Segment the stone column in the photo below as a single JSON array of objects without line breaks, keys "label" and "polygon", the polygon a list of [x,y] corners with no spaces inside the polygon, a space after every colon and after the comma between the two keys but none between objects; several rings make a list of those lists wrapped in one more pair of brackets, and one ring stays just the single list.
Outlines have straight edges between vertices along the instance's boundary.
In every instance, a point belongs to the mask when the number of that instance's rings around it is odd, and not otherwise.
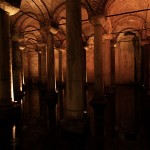
[{"label": "stone column", "polygon": [[16,111],[12,111],[14,110],[13,100],[14,102],[13,91],[13,86],[12,69],[12,53],[10,37],[10,26],[9,17],[7,13],[0,9],[0,118],[5,119],[14,115]]},{"label": "stone column", "polygon": [[38,80],[40,86],[41,84],[41,51],[39,51],[38,54]]},{"label": "stone column", "polygon": [[[91,102],[90,103],[94,110],[95,127],[95,131],[94,135],[96,139],[95,138],[96,143],[96,147],[99,149],[111,149],[112,147],[112,125],[113,119],[112,121],[113,107],[113,101],[107,97],[105,96],[104,85],[104,55],[104,45],[103,36],[104,32],[103,25],[103,21],[106,19],[102,16],[92,16],[90,19],[90,20],[94,27],[94,80],[95,90],[95,94]],[[107,55],[109,60],[107,60],[107,70],[105,70],[108,74],[110,71],[110,48],[110,44],[107,40],[107,45],[109,49],[108,48]],[[107,79],[107,81],[110,85],[110,80],[109,78],[109,83]]]},{"label": "stone column", "polygon": [[21,70],[22,82],[22,89],[24,95],[25,93],[25,89],[26,91],[25,85],[26,87],[25,82],[25,61],[26,63],[25,58],[25,54],[24,56],[25,50],[24,49],[26,48],[22,49],[21,52],[21,62],[22,62],[21,66]]},{"label": "stone column", "polygon": [[13,52],[12,50],[13,62],[12,60],[13,67],[13,79],[14,95],[15,101],[19,101],[18,102],[22,99],[23,94],[22,96],[22,84],[21,69],[21,50],[19,48],[19,43],[15,41],[13,41],[12,44]]},{"label": "stone column", "polygon": [[110,34],[105,34],[103,35],[104,41],[104,84],[106,87],[110,87],[111,83],[112,85],[111,78],[112,75],[111,70],[111,62],[112,64],[111,55],[111,43],[112,35]]},{"label": "stone column", "polygon": [[112,85],[115,85],[115,46],[117,46],[112,43],[111,44],[111,81]]},{"label": "stone column", "polygon": [[150,45],[149,43],[149,47],[148,58],[148,91],[147,93],[150,97]]},{"label": "stone column", "polygon": [[[46,97],[47,102],[46,100],[45,102],[44,96],[49,94],[47,94],[47,90],[46,83],[47,83],[46,64],[47,59],[46,56],[46,46],[43,44],[39,46],[40,50],[38,54],[38,58],[39,58],[38,62],[39,72],[38,71],[39,75],[39,95],[40,111],[40,118],[44,121],[42,122],[48,123],[47,120],[48,122],[48,117],[51,118],[49,117],[47,112],[49,111],[50,112],[47,106],[50,99],[49,97]],[[53,109],[54,113],[55,111],[55,106]],[[54,115],[55,117],[55,114]]]},{"label": "stone column", "polygon": [[59,54],[59,64],[58,68],[59,66],[59,71],[58,80],[59,82],[63,82],[63,68],[62,57],[62,53],[63,53],[61,49],[60,48],[58,52]]},{"label": "stone column", "polygon": [[27,85],[30,86],[31,86],[32,81],[31,72],[31,55],[29,51],[27,49],[27,55],[26,53],[27,57],[27,76],[26,77],[27,81]]},{"label": "stone column", "polygon": [[84,88],[83,69],[83,65],[82,61],[83,57],[82,33],[81,28],[81,0],[67,0],[66,3],[66,29],[67,27],[66,34],[66,49],[67,47],[66,53],[67,53],[66,57],[67,61],[66,66],[66,94],[65,113],[64,122],[62,122],[62,126],[64,130],[67,130],[67,132],[78,133],[83,134],[86,121],[84,121]]},{"label": "stone column", "polygon": [[55,89],[55,71],[54,67],[55,69],[54,58],[54,38],[52,33],[48,32],[47,35],[47,91],[53,91],[54,93]]},{"label": "stone column", "polygon": [[58,66],[59,70],[58,68],[58,94],[59,108],[59,115],[61,121],[64,117],[64,90],[63,75],[63,70],[62,55],[63,52],[60,47],[58,50],[59,59]]},{"label": "stone column", "polygon": [[12,50],[10,46],[11,46],[10,39],[10,34],[9,27],[10,29],[9,17],[6,12],[5,12],[2,10],[0,10],[0,28],[1,32],[0,37],[0,70],[1,68],[0,75],[0,106],[7,106],[12,105],[13,96],[12,85],[13,85],[12,80]]},{"label": "stone column", "polygon": [[54,38],[52,33],[50,32],[48,32],[47,35],[47,97],[46,97],[48,104],[49,120],[49,124],[50,128],[54,128],[56,124],[56,104],[58,100],[58,98],[57,94],[55,90],[55,71],[54,54]]},{"label": "stone column", "polygon": [[142,83],[145,88],[146,88],[148,96],[149,94],[150,96],[150,51],[149,53],[150,47],[150,42],[148,41],[143,41],[141,44],[142,48],[141,46],[142,52],[142,68],[141,73],[142,71],[142,78],[141,76],[142,80]]},{"label": "stone column", "polygon": [[90,20],[94,27],[94,81],[95,89],[95,93],[102,96],[104,95],[104,53],[103,42],[103,38],[104,30],[101,24],[101,17],[97,16],[92,16],[91,20]]},{"label": "stone column", "polygon": [[74,119],[76,120],[81,119],[83,118],[84,102],[84,97],[83,99],[84,94],[83,90],[84,86],[82,70],[83,70],[82,65],[83,50],[81,38],[81,1],[79,0],[76,1],[68,0],[66,2],[66,12],[67,20],[66,24],[67,30],[66,34],[67,44],[67,77],[66,81],[67,99],[65,119]]},{"label": "stone column", "polygon": [[42,86],[44,86],[45,88],[46,82],[46,76],[47,78],[46,69],[46,47],[43,46],[41,49],[41,82]]}]

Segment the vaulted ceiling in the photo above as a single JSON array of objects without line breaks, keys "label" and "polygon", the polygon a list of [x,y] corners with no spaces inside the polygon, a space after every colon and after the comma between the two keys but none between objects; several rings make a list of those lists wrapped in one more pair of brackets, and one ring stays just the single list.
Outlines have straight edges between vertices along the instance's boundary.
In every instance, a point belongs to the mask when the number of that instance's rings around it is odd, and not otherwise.
[{"label": "vaulted ceiling", "polygon": [[[149,39],[150,35],[150,9],[149,7],[150,1],[148,0],[93,0],[82,0],[81,10],[82,14],[82,33],[83,41],[88,43],[92,42],[89,40],[93,37],[94,31],[93,26],[88,19],[94,15],[104,16],[105,22],[103,26],[106,32],[112,34],[114,38],[114,40],[117,39],[118,35],[122,32],[130,31],[136,33],[142,40]],[[55,42],[55,47],[61,46],[65,48],[66,30],[66,17],[65,0],[21,0],[20,11],[15,15],[11,17],[11,26],[12,34],[15,35],[17,34],[21,40],[21,44],[27,47],[37,50],[37,46],[41,45],[46,42],[46,34],[47,30],[51,28],[58,29],[58,33],[54,34]]]}]

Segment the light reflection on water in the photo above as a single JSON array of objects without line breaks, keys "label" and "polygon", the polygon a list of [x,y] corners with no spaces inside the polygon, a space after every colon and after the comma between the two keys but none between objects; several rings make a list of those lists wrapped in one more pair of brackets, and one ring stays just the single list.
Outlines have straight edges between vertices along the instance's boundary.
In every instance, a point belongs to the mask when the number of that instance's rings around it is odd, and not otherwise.
[{"label": "light reflection on water", "polygon": [[15,124],[12,128],[12,130],[13,140],[15,140],[16,136],[16,127]]},{"label": "light reflection on water", "polygon": [[16,138],[16,127],[17,126],[13,125],[12,130],[12,149],[15,150],[16,150],[17,139]]}]

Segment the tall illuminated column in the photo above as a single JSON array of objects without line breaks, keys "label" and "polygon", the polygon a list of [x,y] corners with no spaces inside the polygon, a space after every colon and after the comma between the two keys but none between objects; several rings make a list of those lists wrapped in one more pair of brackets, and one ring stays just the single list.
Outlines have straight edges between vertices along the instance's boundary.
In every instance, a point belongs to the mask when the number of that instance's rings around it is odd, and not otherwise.
[{"label": "tall illuminated column", "polygon": [[148,57],[148,90],[147,94],[150,95],[150,44],[149,42],[149,46]]},{"label": "tall illuminated column", "polygon": [[[96,137],[95,139],[98,149],[104,149],[104,147],[108,147],[105,149],[111,149],[112,143],[112,129],[113,127],[112,122],[113,124],[112,117],[113,112],[112,105],[112,101],[105,96],[104,81],[105,77],[104,74],[105,72],[104,71],[110,72],[110,46],[108,42],[107,45],[107,57],[109,57],[106,63],[108,63],[107,70],[104,69],[104,65],[105,61],[104,56],[104,47],[103,34],[104,36],[103,22],[105,19],[104,17],[100,16],[92,16],[91,20],[90,20],[94,27],[94,80],[95,90],[95,94],[93,98],[90,103],[94,110],[94,133],[91,133]],[[110,82],[109,80],[108,84]]]},{"label": "tall illuminated column", "polygon": [[61,48],[58,48],[58,53],[59,57],[57,58],[59,58],[58,63],[58,84],[59,82],[58,86],[59,84],[58,89],[58,94],[59,108],[59,114],[60,120],[63,119],[64,115],[64,102],[63,104],[64,100],[64,96],[63,98],[64,94],[63,96],[64,89],[63,82],[63,52]]},{"label": "tall illuminated column", "polygon": [[61,82],[62,84],[63,80],[63,68],[62,57],[63,53],[61,48],[60,47],[58,51],[59,59],[59,73],[58,78],[59,82]]},{"label": "tall illuminated column", "polygon": [[66,97],[66,102],[65,119],[68,120],[76,120],[81,119],[83,118],[84,102],[84,91],[83,72],[83,62],[82,64],[83,50],[81,37],[81,2],[80,0],[76,0],[72,1],[73,0],[67,0],[66,3],[66,28],[67,28],[66,32],[67,48],[66,53],[67,51],[67,62],[66,66],[67,70],[66,83],[66,88],[67,92]]},{"label": "tall illuminated column", "polygon": [[150,47],[150,42],[146,40],[147,41],[143,41],[141,42],[142,54],[142,84],[146,87],[147,91],[147,94],[150,95],[150,51],[149,53]]},{"label": "tall illuminated column", "polygon": [[101,24],[101,20],[104,19],[99,16],[92,16],[92,18],[90,20],[94,27],[94,77],[95,93],[99,95],[99,96],[103,96],[104,94],[104,50],[103,46],[104,46],[103,42],[103,38],[104,30]]},{"label": "tall illuminated column", "polygon": [[12,49],[13,47],[12,52],[13,60],[12,58],[13,62],[12,60],[13,64],[12,62],[13,69],[12,67],[13,71],[13,79],[14,95],[15,101],[17,101],[21,100],[22,96],[21,98],[22,84],[21,69],[21,50],[19,48],[19,42],[15,41],[13,41],[12,44]]},{"label": "tall illuminated column", "polygon": [[21,70],[22,84],[22,91],[26,90],[24,89],[25,83],[25,59],[24,61],[25,57],[24,55],[25,51],[25,47],[22,47],[21,50]]},{"label": "tall illuminated column", "polygon": [[56,124],[56,106],[58,99],[55,87],[55,69],[54,52],[54,37],[52,33],[50,32],[48,32],[47,35],[47,94],[46,98],[48,103],[49,122],[49,124],[50,128],[54,128]]},{"label": "tall illuminated column", "polygon": [[48,93],[50,91],[55,92],[55,70],[54,55],[54,38],[52,33],[50,32],[48,32],[47,35],[47,89]]},{"label": "tall illuminated column", "polygon": [[29,51],[28,50],[26,54],[27,66],[27,72],[26,76],[27,84],[30,85],[31,81],[32,83],[31,70],[31,55]]},{"label": "tall illuminated column", "polygon": [[12,52],[10,38],[10,28],[9,17],[7,13],[0,9],[0,108],[6,107],[10,107],[8,106],[12,105],[13,97],[13,89],[12,72]]},{"label": "tall illuminated column", "polygon": [[40,51],[38,53],[38,79],[40,85],[41,83],[41,48]]},{"label": "tall illuminated column", "polygon": [[41,48],[41,82],[42,86],[45,86],[46,84],[46,76],[47,78],[46,69],[46,48],[47,47],[43,46]]},{"label": "tall illuminated column", "polygon": [[111,68],[111,62],[112,64],[111,57],[111,44],[110,46],[111,42],[112,36],[111,34],[105,34],[103,35],[104,41],[104,83],[106,87],[108,87],[112,84],[111,81],[111,75],[112,77]]}]

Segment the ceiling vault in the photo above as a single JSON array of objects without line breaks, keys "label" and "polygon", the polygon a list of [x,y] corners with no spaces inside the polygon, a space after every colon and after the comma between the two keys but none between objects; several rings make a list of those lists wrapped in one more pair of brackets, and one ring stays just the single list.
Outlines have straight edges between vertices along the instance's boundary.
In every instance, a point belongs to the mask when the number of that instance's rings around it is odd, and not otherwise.
[{"label": "ceiling vault", "polygon": [[[82,37],[84,42],[93,37],[94,29],[90,21],[90,17],[97,16],[105,18],[105,23],[103,27],[106,33],[112,34],[114,39],[115,40],[119,34],[124,33],[127,31],[136,32],[141,36],[140,39],[150,39],[150,9],[149,7],[150,1],[143,0],[142,4],[140,0],[128,0],[124,1],[120,0],[81,0],[81,10],[82,20],[81,19],[82,26]],[[5,1],[14,6],[19,6],[20,10],[17,14],[11,16],[11,27],[14,34],[22,34],[25,36],[24,43],[26,43],[26,40],[31,41],[33,37],[33,34],[28,34],[33,32],[35,36],[34,40],[38,42],[40,41],[46,43],[46,32],[52,29],[57,31],[54,37],[55,42],[57,45],[57,42],[64,43],[66,34],[66,9],[65,0],[24,0],[20,1],[20,5],[15,0],[13,4],[10,0]]]}]

